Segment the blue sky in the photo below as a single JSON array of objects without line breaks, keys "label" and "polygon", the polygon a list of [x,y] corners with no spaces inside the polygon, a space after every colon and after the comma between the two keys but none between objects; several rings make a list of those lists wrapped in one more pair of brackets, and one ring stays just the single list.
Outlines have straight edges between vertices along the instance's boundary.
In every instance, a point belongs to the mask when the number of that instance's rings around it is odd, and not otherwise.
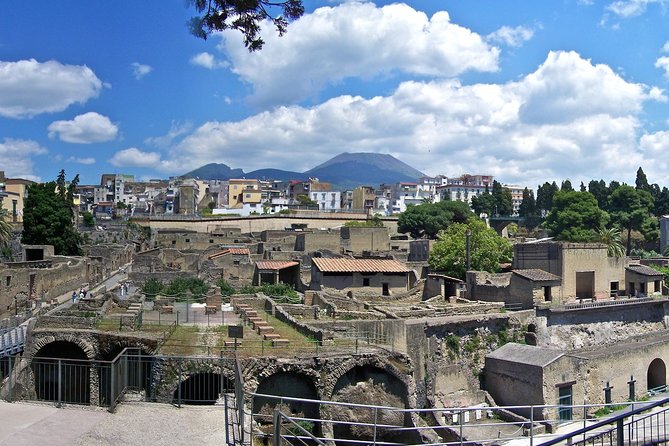
[{"label": "blue sky", "polygon": [[642,166],[650,181],[669,186],[669,91],[669,5],[666,0],[562,1],[424,0],[401,3],[373,2],[305,1],[306,15],[290,25],[286,36],[278,37],[270,25],[262,28],[266,44],[262,51],[248,54],[236,32],[227,32],[202,41],[190,35],[185,24],[195,11],[180,0],[153,2],[64,0],[57,2],[37,0],[29,3],[4,2],[0,16],[0,167],[8,176],[50,180],[63,167],[70,177],[79,172],[83,183],[98,183],[100,173],[129,173],[142,180],[181,174],[212,161],[248,171],[268,167],[304,171],[344,151],[389,153],[429,175],[492,174],[504,182],[536,187],[541,182],[569,178],[576,183],[593,179],[633,181],[637,167]]}]

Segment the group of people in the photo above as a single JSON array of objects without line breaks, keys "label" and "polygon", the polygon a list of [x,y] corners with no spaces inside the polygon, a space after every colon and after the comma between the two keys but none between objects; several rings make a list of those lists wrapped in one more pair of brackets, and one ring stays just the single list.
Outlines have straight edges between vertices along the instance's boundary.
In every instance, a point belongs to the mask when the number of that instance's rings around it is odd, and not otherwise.
[{"label": "group of people", "polygon": [[120,294],[122,297],[126,295],[127,295],[129,286],[128,282],[122,282],[120,286]]},{"label": "group of people", "polygon": [[92,299],[92,293],[89,294],[87,290],[85,288],[81,288],[78,294],[75,289],[72,293],[72,302],[76,302],[78,297],[80,300],[87,297],[88,294]]}]

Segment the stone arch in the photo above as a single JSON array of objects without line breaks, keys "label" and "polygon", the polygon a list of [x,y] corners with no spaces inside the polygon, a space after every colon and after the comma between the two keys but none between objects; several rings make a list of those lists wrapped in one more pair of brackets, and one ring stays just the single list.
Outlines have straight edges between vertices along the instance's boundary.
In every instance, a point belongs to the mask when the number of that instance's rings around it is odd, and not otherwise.
[{"label": "stone arch", "polygon": [[[406,408],[410,406],[409,386],[403,377],[398,376],[396,368],[386,363],[376,363],[372,361],[365,361],[355,365],[349,369],[338,378],[333,386],[331,400],[341,402],[364,405],[373,405],[391,407]],[[413,425],[410,414],[405,412],[380,409],[376,411],[364,408],[350,408],[339,406],[328,406],[326,417],[344,422],[377,423],[392,426],[408,427]],[[332,433],[335,439],[344,439],[371,440],[375,437],[382,441],[414,444],[420,441],[411,431],[397,433],[387,429],[356,426],[344,423],[333,423]]]},{"label": "stone arch", "polygon": [[60,340],[55,340],[40,347],[35,353],[31,361],[31,369],[33,374],[36,398],[40,400],[53,401],[60,403],[81,404],[91,404],[91,364],[86,351],[78,344],[70,341]]},{"label": "stone arch", "polygon": [[61,341],[75,344],[82,349],[88,360],[94,360],[97,354],[98,346],[94,339],[89,339],[85,337],[77,335],[73,333],[61,332],[63,333],[54,333],[43,335],[39,333],[33,333],[32,341],[28,350],[25,355],[30,358],[36,356],[39,351],[43,349],[49,344]]},{"label": "stone arch", "polygon": [[[281,402],[280,397],[288,397],[315,400],[320,399],[314,380],[306,374],[293,371],[279,371],[266,377],[259,382],[256,393],[263,395],[271,395],[277,398],[258,396],[253,396],[252,411],[258,424],[266,425],[272,422],[272,415],[275,407],[280,404],[283,411],[291,415],[314,419],[320,419],[320,409],[318,403],[314,403],[295,401],[285,401]],[[315,422],[313,433],[320,435],[320,424]]]},{"label": "stone arch", "polygon": [[649,390],[661,388],[666,388],[666,366],[663,360],[659,358],[655,358],[649,365],[647,372],[647,389]]},{"label": "stone arch", "polygon": [[168,379],[159,379],[152,383],[151,391],[152,399],[159,402],[170,403],[175,402],[174,397],[177,393],[180,385],[194,375],[203,374],[216,374],[222,380],[221,391],[227,391],[233,389],[235,384],[234,365],[234,361],[219,359],[216,360],[208,358],[197,359],[169,358],[157,358],[153,363],[153,367],[152,376],[171,377]]},{"label": "stone arch", "polygon": [[193,373],[186,379],[179,384],[173,395],[173,402],[176,403],[192,405],[214,405],[222,393],[228,393],[234,390],[234,382],[221,373],[207,372]]}]

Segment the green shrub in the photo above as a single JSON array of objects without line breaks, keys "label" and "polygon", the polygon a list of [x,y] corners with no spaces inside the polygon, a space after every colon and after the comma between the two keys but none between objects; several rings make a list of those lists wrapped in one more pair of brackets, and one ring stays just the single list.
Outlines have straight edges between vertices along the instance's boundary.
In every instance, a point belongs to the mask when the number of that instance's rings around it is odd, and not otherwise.
[{"label": "green shrub", "polygon": [[151,278],[144,282],[141,288],[142,292],[146,295],[151,297],[155,297],[156,295],[161,293],[163,289],[163,285],[162,282],[154,278]]},{"label": "green shrub", "polygon": [[223,296],[229,296],[233,294],[235,294],[235,290],[225,279],[221,278],[216,282],[216,286],[220,287],[222,297]]}]

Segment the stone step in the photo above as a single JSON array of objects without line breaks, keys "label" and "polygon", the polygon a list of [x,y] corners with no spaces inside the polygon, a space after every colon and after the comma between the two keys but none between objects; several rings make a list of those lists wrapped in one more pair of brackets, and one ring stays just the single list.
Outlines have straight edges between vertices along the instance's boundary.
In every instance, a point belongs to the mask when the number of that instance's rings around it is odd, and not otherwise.
[{"label": "stone step", "polygon": [[277,333],[267,333],[263,335],[265,340],[270,340],[281,339],[281,335]]},{"label": "stone step", "polygon": [[272,346],[276,347],[279,346],[285,346],[289,345],[290,341],[287,339],[281,338],[276,339],[272,340]]},{"label": "stone step", "polygon": [[248,310],[244,312],[245,317],[247,318],[254,317],[258,317],[258,312],[255,310]]},{"label": "stone step", "polygon": [[224,347],[228,348],[231,347],[239,346],[241,345],[241,341],[236,339],[232,340],[225,340],[224,343]]},{"label": "stone step", "polygon": [[265,326],[256,326],[258,333],[259,334],[271,333],[274,332],[274,327],[270,326],[271,325],[267,325]]}]

